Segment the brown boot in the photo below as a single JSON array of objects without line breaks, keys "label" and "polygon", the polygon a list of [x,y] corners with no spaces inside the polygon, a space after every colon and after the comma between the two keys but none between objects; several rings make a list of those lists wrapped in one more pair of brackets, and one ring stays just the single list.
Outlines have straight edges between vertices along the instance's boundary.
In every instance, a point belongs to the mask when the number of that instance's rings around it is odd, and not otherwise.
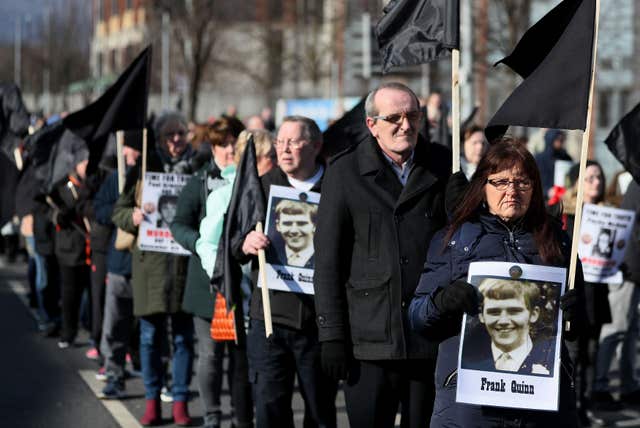
[{"label": "brown boot", "polygon": [[162,422],[161,409],[161,403],[159,399],[146,399],[146,405],[145,412],[139,422],[144,426],[151,426],[158,425]]},{"label": "brown boot", "polygon": [[179,426],[189,426],[192,421],[188,413],[187,401],[174,401],[172,411],[175,424]]}]

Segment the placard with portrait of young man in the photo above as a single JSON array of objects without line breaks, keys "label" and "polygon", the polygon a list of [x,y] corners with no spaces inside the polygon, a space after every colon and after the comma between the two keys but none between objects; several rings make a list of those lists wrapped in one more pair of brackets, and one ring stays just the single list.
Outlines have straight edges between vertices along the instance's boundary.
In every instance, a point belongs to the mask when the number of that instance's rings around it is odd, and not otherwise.
[{"label": "placard with portrait of young man", "polygon": [[559,366],[561,319],[559,300],[564,290],[566,269],[554,267],[498,262],[474,262],[469,267],[468,282],[478,288],[480,305],[477,316],[464,315],[463,319],[458,366],[458,379],[456,401],[466,403],[530,409],[557,410],[559,393]]},{"label": "placard with portrait of young man", "polygon": [[[269,194],[266,224],[266,234],[269,239],[270,243],[265,252],[267,266],[266,270],[268,287],[272,289],[309,294],[314,294],[313,285],[314,263],[314,247],[313,243],[316,227],[317,210],[320,199],[320,193],[302,191],[289,187],[271,185]],[[263,286],[260,277],[257,286]]]},{"label": "placard with portrait of young man", "polygon": [[143,250],[184,255],[192,254],[175,241],[169,228],[175,216],[179,194],[186,183],[191,176],[183,174],[147,172],[144,179],[141,201],[141,206],[144,216],[139,231],[139,247]]},{"label": "placard with portrait of young man", "polygon": [[630,241],[633,225],[635,221],[635,212],[628,210],[591,204],[584,204],[578,246],[578,253],[582,264],[585,281],[595,283],[622,284],[623,276],[620,267],[625,258],[625,251]]}]

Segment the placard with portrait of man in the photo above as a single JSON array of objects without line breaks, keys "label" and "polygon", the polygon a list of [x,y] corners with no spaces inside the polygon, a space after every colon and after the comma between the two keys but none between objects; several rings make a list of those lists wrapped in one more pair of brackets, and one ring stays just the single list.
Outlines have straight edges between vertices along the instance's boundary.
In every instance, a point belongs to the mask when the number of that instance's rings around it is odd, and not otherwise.
[{"label": "placard with portrait of man", "polygon": [[479,298],[478,314],[474,316],[464,315],[459,355],[457,401],[466,403],[535,409],[556,410],[558,397],[561,318],[559,300],[564,287],[566,269],[553,267],[497,262],[471,263],[468,282],[477,287]]},{"label": "placard with portrait of man", "polygon": [[141,208],[144,216],[140,226],[138,244],[141,250],[186,255],[192,254],[174,240],[169,228],[176,214],[178,197],[182,189],[190,177],[190,175],[167,173],[147,172],[144,179],[141,203]]},{"label": "placard with portrait of man", "polygon": [[632,237],[632,228],[635,221],[635,212],[628,210],[605,206],[590,204],[584,204],[580,230],[580,239],[578,243],[578,252],[582,265],[585,281],[595,283],[622,284],[623,277],[620,266],[624,260],[626,249]]},{"label": "placard with portrait of man", "polygon": [[[316,218],[320,194],[313,192],[303,192],[290,187],[278,186],[271,186],[268,202],[268,209],[266,234],[269,238],[270,244],[265,251],[267,266],[267,280],[269,288],[286,291],[313,294],[314,250],[313,242],[316,228]],[[262,286],[261,281],[257,285]]]}]

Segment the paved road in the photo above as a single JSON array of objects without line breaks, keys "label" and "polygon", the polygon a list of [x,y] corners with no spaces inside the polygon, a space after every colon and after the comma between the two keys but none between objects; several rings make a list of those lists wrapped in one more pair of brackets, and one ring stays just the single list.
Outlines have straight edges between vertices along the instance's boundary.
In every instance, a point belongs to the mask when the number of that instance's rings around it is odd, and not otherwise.
[{"label": "paved road", "polygon": [[[37,333],[34,317],[26,302],[26,265],[20,263],[7,266],[0,256],[0,336],[3,340],[0,355],[0,365],[3,369],[0,378],[0,426],[14,428],[71,428],[80,427],[103,428],[140,428],[138,421],[144,410],[144,389],[140,377],[127,380],[127,399],[102,402],[96,395],[105,384],[95,379],[97,364],[85,358],[84,353],[88,348],[86,332],[82,332],[79,338],[80,345],[66,350],[57,349],[56,339],[44,339]],[[594,415],[595,426],[635,427],[640,428],[640,409],[629,408],[617,413],[599,413]],[[196,426],[202,424],[202,412],[194,379],[191,388],[193,398],[190,403],[190,409]],[[300,395],[296,393],[293,404],[296,427],[302,427],[303,405]],[[340,392],[337,400],[339,428],[347,428],[348,424],[344,408],[344,395]],[[223,411],[226,417],[222,426],[230,427],[229,413],[230,409],[228,390],[224,389],[222,400]],[[170,403],[163,403],[164,426],[173,426],[170,417]],[[614,389],[619,383],[618,371],[613,366],[612,373]]]},{"label": "paved road", "polygon": [[[88,348],[88,334],[82,330],[78,339],[79,346],[60,351],[57,346],[57,339],[41,337],[37,332],[35,319],[27,303],[26,264],[6,265],[0,255],[0,337],[5,338],[0,353],[0,367],[4,368],[0,383],[0,427],[17,428],[21,427],[72,428],[78,427],[107,428],[117,427],[130,428],[140,427],[138,420],[144,412],[144,388],[140,377],[127,380],[127,398],[120,400],[104,401],[97,398],[97,394],[105,384],[94,379],[98,364],[85,358],[84,354]],[[202,424],[202,409],[198,396],[195,375],[191,385],[192,398],[190,410],[195,426]],[[222,401],[224,415],[223,427],[230,427],[230,401],[225,379]],[[303,403],[300,395],[296,393],[293,404],[296,427],[302,427]],[[337,403],[339,411],[338,417],[340,428],[348,427],[342,394],[340,391]],[[172,427],[171,403],[163,403],[164,426]]]}]

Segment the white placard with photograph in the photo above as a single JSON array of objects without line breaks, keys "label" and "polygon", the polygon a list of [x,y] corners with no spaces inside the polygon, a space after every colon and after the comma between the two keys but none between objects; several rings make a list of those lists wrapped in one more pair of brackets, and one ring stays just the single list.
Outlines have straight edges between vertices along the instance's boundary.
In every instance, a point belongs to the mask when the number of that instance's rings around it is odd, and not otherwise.
[{"label": "white placard with photograph", "polygon": [[559,299],[565,288],[566,269],[562,268],[515,263],[497,262],[475,262],[470,264],[467,281],[477,287],[481,296],[478,316],[464,315],[458,359],[457,402],[502,407],[558,411],[560,369],[561,317]]},{"label": "white placard with photograph", "polygon": [[178,197],[182,189],[191,176],[182,174],[172,174],[152,172],[147,172],[144,179],[141,208],[144,216],[139,228],[139,238],[138,245],[141,250],[186,255],[192,254],[175,241],[169,228],[176,214]]},{"label": "white placard with photograph", "polygon": [[[313,239],[315,235],[317,211],[320,198],[320,193],[304,191],[289,187],[271,185],[270,189],[265,232],[271,242],[266,251],[266,267],[267,285],[269,289],[308,294],[313,294],[314,254]],[[261,278],[257,281],[259,288],[263,286]]]},{"label": "white placard with photograph", "polygon": [[618,268],[624,259],[625,252],[628,245],[636,215],[633,211],[590,204],[585,204],[583,208],[578,252],[582,265],[585,281],[597,283],[603,283],[622,284],[622,275]]}]

